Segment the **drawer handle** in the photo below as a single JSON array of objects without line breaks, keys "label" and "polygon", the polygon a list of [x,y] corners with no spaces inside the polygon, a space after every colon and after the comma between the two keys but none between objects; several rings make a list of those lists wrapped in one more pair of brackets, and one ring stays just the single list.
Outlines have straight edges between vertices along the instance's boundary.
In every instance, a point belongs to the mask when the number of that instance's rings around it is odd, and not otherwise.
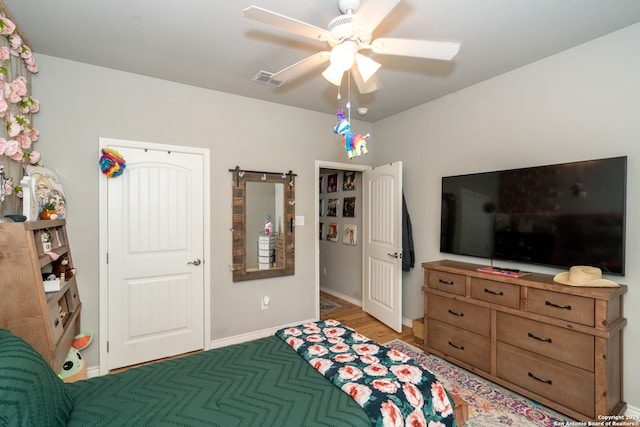
[{"label": "drawer handle", "polygon": [[505,294],[501,291],[495,291],[485,288],[484,287],[484,292],[487,293],[500,296],[504,295]]},{"label": "drawer handle", "polygon": [[455,283],[452,281],[448,281],[441,279],[439,279],[439,282],[443,284],[449,285],[453,285]]},{"label": "drawer handle", "polygon": [[458,312],[452,311],[454,310],[449,309],[448,311],[449,313],[454,315],[456,316],[463,317],[464,315],[464,313]]},{"label": "drawer handle", "polygon": [[528,337],[541,341],[549,343],[552,343],[552,339],[550,338],[542,338],[535,335],[531,333],[528,333]]},{"label": "drawer handle", "polygon": [[571,310],[571,305],[558,305],[553,303],[549,301],[547,301],[546,300],[545,305],[550,306],[556,308]]},{"label": "drawer handle", "polygon": [[548,379],[543,379],[538,377],[532,373],[530,372],[528,372],[528,376],[540,382],[545,383],[549,385],[552,385],[552,380]]},{"label": "drawer handle", "polygon": [[453,347],[460,350],[464,350],[464,346],[460,345],[457,345],[453,343],[450,341],[448,341],[448,344]]}]

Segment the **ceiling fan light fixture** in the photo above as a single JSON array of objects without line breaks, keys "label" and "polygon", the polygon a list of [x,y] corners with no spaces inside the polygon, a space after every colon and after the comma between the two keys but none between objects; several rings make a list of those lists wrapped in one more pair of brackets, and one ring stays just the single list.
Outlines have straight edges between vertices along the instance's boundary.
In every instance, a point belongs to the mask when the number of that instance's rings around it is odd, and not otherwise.
[{"label": "ceiling fan light fixture", "polygon": [[355,60],[358,69],[362,77],[364,82],[367,82],[375,73],[381,66],[381,64],[366,56],[362,54],[358,53],[355,56]]},{"label": "ceiling fan light fixture", "polygon": [[357,51],[357,47],[354,41],[346,41],[334,47],[333,48],[330,54],[330,61],[332,65],[344,72],[350,69],[353,65],[355,61],[355,56]]},{"label": "ceiling fan light fixture", "polygon": [[344,73],[344,71],[337,67],[332,63],[326,70],[322,72],[323,77],[331,83],[337,86],[340,86]]}]

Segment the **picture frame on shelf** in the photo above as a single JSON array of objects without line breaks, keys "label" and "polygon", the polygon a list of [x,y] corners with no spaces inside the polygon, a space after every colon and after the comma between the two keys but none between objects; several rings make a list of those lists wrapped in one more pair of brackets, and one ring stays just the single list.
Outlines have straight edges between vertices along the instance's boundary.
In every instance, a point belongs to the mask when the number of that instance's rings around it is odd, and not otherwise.
[{"label": "picture frame on shelf", "polygon": [[26,170],[26,176],[22,182],[29,187],[27,200],[23,200],[23,213],[29,221],[37,220],[40,212],[45,204],[51,204],[55,206],[55,210],[59,219],[65,219],[67,215],[65,192],[57,174],[54,170],[40,166],[27,165]]}]

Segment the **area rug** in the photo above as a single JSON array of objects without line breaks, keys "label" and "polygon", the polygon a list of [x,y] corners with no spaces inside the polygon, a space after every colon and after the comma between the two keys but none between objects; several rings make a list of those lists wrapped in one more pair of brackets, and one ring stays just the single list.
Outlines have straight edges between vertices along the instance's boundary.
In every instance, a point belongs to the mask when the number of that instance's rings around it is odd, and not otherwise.
[{"label": "area rug", "polygon": [[541,426],[556,427],[574,420],[565,416],[523,396],[506,389],[452,364],[434,355],[425,355],[423,351],[400,340],[394,340],[384,345],[402,352],[424,364],[438,379],[448,391],[459,396],[469,404],[469,419],[462,427],[512,426],[517,427],[534,427]]},{"label": "area rug", "polygon": [[320,296],[320,314],[322,315],[337,311],[345,307],[342,306],[342,305],[334,301],[329,299],[322,296]]}]

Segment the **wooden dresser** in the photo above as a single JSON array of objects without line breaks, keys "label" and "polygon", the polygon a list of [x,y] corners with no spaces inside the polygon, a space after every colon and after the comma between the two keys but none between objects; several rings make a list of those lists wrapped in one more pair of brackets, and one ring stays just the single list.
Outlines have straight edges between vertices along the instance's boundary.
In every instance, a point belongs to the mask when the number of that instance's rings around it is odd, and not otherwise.
[{"label": "wooden dresser", "polygon": [[622,363],[623,329],[627,322],[623,315],[623,296],[627,290],[626,284],[616,288],[590,288],[566,286],[553,282],[553,276],[535,273],[517,279],[476,271],[481,265],[444,260],[423,263],[424,272],[425,350],[514,391],[579,420],[594,420],[599,415],[623,414],[627,407],[622,395]]},{"label": "wooden dresser", "polygon": [[[15,223],[0,223],[0,328],[8,329],[25,340],[38,351],[56,372],[60,371],[73,340],[80,330],[80,317],[81,305],[75,275],[55,291],[45,292],[42,271],[50,269],[53,260],[46,252],[68,257],[70,266],[73,266],[64,220],[44,220]],[[45,246],[43,242],[43,234],[48,241]]]}]

